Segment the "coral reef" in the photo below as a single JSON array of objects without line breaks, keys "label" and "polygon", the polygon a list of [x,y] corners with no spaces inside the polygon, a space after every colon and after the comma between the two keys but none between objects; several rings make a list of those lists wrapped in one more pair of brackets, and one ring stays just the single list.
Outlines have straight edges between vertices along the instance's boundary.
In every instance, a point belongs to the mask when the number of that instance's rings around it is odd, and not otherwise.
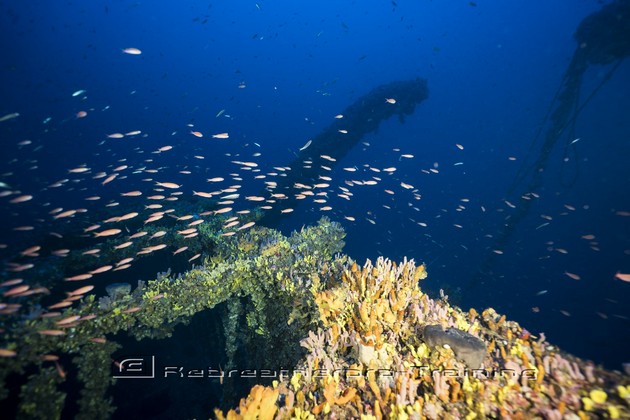
[{"label": "coral reef", "polygon": [[[337,280],[330,277],[314,295],[320,315],[320,326],[300,342],[309,352],[302,360],[303,364],[285,381],[275,381],[270,387],[253,389],[249,397],[242,400],[239,408],[223,413],[217,409],[215,416],[229,419],[248,418],[245,413],[250,413],[258,407],[268,407],[266,413],[277,418],[423,418],[433,419],[452,418],[547,418],[551,419],[626,418],[630,415],[629,378],[618,372],[611,372],[566,354],[545,341],[544,335],[535,337],[520,326],[488,308],[481,315],[472,309],[466,313],[443,300],[433,300],[421,292],[417,281],[426,277],[423,265],[416,266],[413,261],[404,261],[399,265],[380,257],[373,265],[369,260],[362,268],[353,262],[347,262]],[[484,355],[482,362],[477,358],[481,349]]]},{"label": "coral reef", "polygon": [[[248,383],[249,395],[234,409],[214,411],[217,418],[430,418],[474,418],[495,417],[518,418],[621,418],[630,416],[630,379],[619,372],[609,371],[564,353],[546,341],[544,335],[535,336],[492,309],[465,312],[449,304],[446,298],[432,299],[418,286],[428,276],[424,266],[405,260],[398,264],[383,258],[360,266],[341,252],[345,233],[340,225],[323,217],[318,224],[287,236],[260,226],[227,237],[211,227],[221,223],[200,225],[200,237],[213,247],[200,264],[182,274],[160,273],[155,280],[139,283],[132,291],[129,285],[111,285],[105,297],[86,296],[75,306],[56,311],[39,310],[24,318],[15,314],[2,318],[4,357],[0,357],[0,379],[5,385],[8,375],[22,375],[27,379],[21,390],[18,410],[24,417],[59,418],[64,407],[64,385],[69,358],[76,367],[76,381],[81,383],[77,418],[109,418],[114,410],[107,392],[114,381],[108,369],[112,353],[120,347],[114,336],[122,331],[137,339],[170,337],[175,326],[188,323],[193,315],[206,310],[220,311],[227,364],[222,369],[238,372],[241,354],[247,354],[250,366],[280,367],[293,366],[267,382],[255,377]],[[227,402],[243,394],[228,376],[221,382]],[[3,399],[8,397],[7,386],[3,386]]]}]

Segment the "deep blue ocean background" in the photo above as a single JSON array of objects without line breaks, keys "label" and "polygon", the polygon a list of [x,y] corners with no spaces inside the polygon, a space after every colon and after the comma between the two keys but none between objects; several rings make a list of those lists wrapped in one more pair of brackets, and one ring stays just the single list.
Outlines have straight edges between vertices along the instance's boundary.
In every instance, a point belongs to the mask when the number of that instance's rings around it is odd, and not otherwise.
[{"label": "deep blue ocean background", "polygon": [[[226,1],[222,2],[124,1],[41,1],[0,3],[0,116],[19,111],[19,118],[0,123],[0,180],[36,198],[17,209],[2,201],[2,240],[15,250],[32,242],[35,234],[12,231],[15,226],[34,224],[50,230],[47,213],[54,207],[103,209],[104,203],[83,201],[92,194],[115,200],[124,192],[147,187],[139,174],[103,187],[89,176],[68,176],[68,169],[84,164],[96,171],[123,164],[143,167],[143,159],[154,158],[153,167],[163,167],[156,179],[184,184],[184,193],[209,190],[205,179],[237,172],[233,159],[252,160],[253,153],[263,172],[291,163],[298,149],[334,121],[334,116],[374,87],[396,80],[427,79],[430,96],[403,123],[392,117],[364,139],[329,173],[334,189],[345,180],[376,175],[384,179],[377,187],[354,187],[350,202],[329,193],[332,211],[322,212],[305,201],[280,226],[284,233],[315,222],[324,214],[342,223],[347,231],[345,252],[360,262],[383,255],[397,261],[405,257],[426,263],[429,277],[420,285],[435,297],[441,289],[463,309],[492,307],[536,334],[544,332],[549,340],[569,352],[615,369],[630,361],[630,284],[614,279],[615,272],[630,272],[630,218],[615,213],[630,211],[630,62],[626,60],[579,114],[575,128],[576,142],[564,151],[573,138],[562,136],[551,153],[538,198],[491,266],[479,279],[480,264],[496,249],[494,240],[512,209],[505,200],[519,207],[527,182],[509,191],[524,162],[535,162],[540,149],[529,149],[539,130],[546,132],[545,118],[576,47],[573,34],[582,19],[606,3],[592,0],[512,1]],[[601,83],[610,66],[590,66],[583,77],[582,99]],[[394,175],[345,173],[341,168],[366,164],[379,168],[397,166]],[[263,183],[250,177],[243,181],[242,195],[258,193]],[[109,280],[134,282],[142,276],[132,270],[109,276]],[[141,130],[144,135],[108,140],[107,133]],[[401,181],[419,188],[421,201],[399,186]],[[165,271],[175,261],[157,260],[151,272]],[[46,188],[64,178],[79,179],[60,188]],[[175,148],[159,156],[149,152],[167,144]],[[230,139],[210,139],[210,133],[230,132]],[[597,252],[581,236],[596,235]],[[123,48],[141,48],[142,55],[123,54]],[[190,129],[204,132],[203,140],[190,135]],[[563,273],[577,273],[582,279],[575,281]],[[74,117],[79,110],[89,113],[84,119]],[[73,97],[72,93],[82,88],[87,93]],[[27,138],[32,145],[16,145]],[[432,167],[440,173],[423,173]],[[414,159],[399,158],[408,152]]]}]

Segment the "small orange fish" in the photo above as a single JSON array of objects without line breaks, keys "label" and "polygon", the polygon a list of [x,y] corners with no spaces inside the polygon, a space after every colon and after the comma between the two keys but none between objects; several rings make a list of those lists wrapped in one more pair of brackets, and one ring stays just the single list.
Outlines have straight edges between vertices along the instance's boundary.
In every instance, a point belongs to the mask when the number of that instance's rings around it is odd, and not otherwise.
[{"label": "small orange fish", "polygon": [[94,289],[94,286],[92,285],[87,285],[89,286],[84,286],[71,292],[68,293],[71,295],[81,295],[86,293]]},{"label": "small orange fish", "polygon": [[148,234],[147,232],[141,231],[142,232],[138,232],[130,236],[129,239],[133,239],[138,238],[144,236]]},{"label": "small orange fish", "polygon": [[40,329],[39,334],[43,335],[52,336],[58,336],[65,335],[65,332],[62,330],[41,330]]},{"label": "small orange fish", "polygon": [[135,259],[131,257],[128,257],[116,263],[117,266],[129,263],[133,261]]},{"label": "small orange fish", "polygon": [[131,55],[138,55],[142,54],[142,51],[140,49],[132,47],[128,48],[126,48],[122,50],[123,53]]},{"label": "small orange fish", "polygon": [[105,265],[107,266],[103,266],[89,272],[89,273],[93,275],[95,274],[99,274],[110,270],[114,267],[111,265]]},{"label": "small orange fish", "polygon": [[9,268],[7,268],[7,271],[16,272],[24,271],[30,269],[34,267],[34,264],[19,264],[11,263]]},{"label": "small orange fish", "polygon": [[70,306],[72,305],[72,302],[70,301],[65,300],[49,306],[47,307],[50,309],[57,309]]},{"label": "small orange fish", "polygon": [[188,228],[190,229],[181,230],[183,231],[178,231],[179,234],[184,235],[188,235],[192,233],[197,232],[197,229],[195,228]]},{"label": "small orange fish", "polygon": [[34,246],[30,247],[19,253],[22,255],[25,256],[38,256],[37,252],[41,249],[41,246]]},{"label": "small orange fish", "polygon": [[253,221],[246,223],[238,228],[238,230],[242,230],[247,229],[255,225],[255,222]]},{"label": "small orange fish", "polygon": [[16,356],[17,353],[14,351],[9,349],[3,348],[1,348],[0,351],[0,357],[12,357]]},{"label": "small orange fish", "polygon": [[122,312],[127,314],[136,312],[140,310],[142,308],[138,306],[136,306],[123,311]]},{"label": "small orange fish", "polygon": [[8,280],[4,282],[0,283],[0,287],[6,287],[11,286],[22,283],[23,281],[23,279],[19,278],[18,279],[14,279]]},{"label": "small orange fish", "polygon": [[107,177],[102,183],[102,185],[105,185],[110,182],[114,180],[118,175],[119,174],[115,173]]},{"label": "small orange fish", "polygon": [[159,186],[166,188],[173,189],[177,189],[181,187],[181,185],[175,183],[169,182],[157,182],[156,184]]},{"label": "small orange fish", "polygon": [[101,225],[93,225],[91,226],[84,229],[83,228],[83,232],[87,233],[97,229],[101,227]]},{"label": "small orange fish", "polygon": [[232,208],[230,207],[226,207],[214,211],[215,214],[221,214],[226,213],[232,211]]},{"label": "small orange fish", "polygon": [[22,203],[30,200],[34,197],[31,195],[21,195],[10,200],[9,203],[13,204]]},{"label": "small orange fish", "polygon": [[121,193],[121,196],[130,197],[134,197],[143,195],[141,191],[129,191],[131,192]]},{"label": "small orange fish", "polygon": [[79,315],[75,315],[63,319],[56,322],[57,325],[64,325],[72,323],[78,320],[78,319],[82,317]]},{"label": "small orange fish", "polygon": [[173,255],[176,255],[182,252],[183,252],[189,248],[186,246],[183,247],[179,248],[175,251],[174,250]]},{"label": "small orange fish", "polygon": [[109,229],[104,231],[98,232],[95,233],[95,237],[103,237],[115,235],[121,233],[121,229]]},{"label": "small orange fish", "polygon": [[16,295],[24,292],[28,290],[29,290],[30,286],[28,285],[20,285],[22,286],[17,286],[4,292],[3,295],[4,297],[8,297]]},{"label": "small orange fish", "polygon": [[630,282],[630,274],[623,273],[619,272],[618,271],[615,275],[615,278],[622,281],[626,282]]},{"label": "small orange fish", "polygon": [[579,280],[582,278],[579,275],[565,271],[564,274],[570,278],[574,280]]},{"label": "small orange fish", "polygon": [[134,244],[133,243],[132,241],[130,241],[114,246],[114,249],[122,249],[130,246]]},{"label": "small orange fish", "polygon": [[193,191],[193,195],[199,196],[205,198],[212,198],[213,194],[211,193],[205,192],[201,192]]},{"label": "small orange fish", "polygon": [[154,222],[159,220],[163,218],[163,215],[159,214],[158,215],[152,216],[147,219],[144,223],[145,224]]},{"label": "small orange fish", "polygon": [[68,210],[63,212],[62,212],[54,216],[53,218],[56,219],[68,217],[75,215],[77,212],[77,210]]},{"label": "small orange fish", "polygon": [[92,277],[94,275],[90,274],[80,274],[82,275],[78,275],[71,277],[67,277],[66,276],[65,281],[77,281],[86,280]]},{"label": "small orange fish", "polygon": [[130,212],[132,213],[129,213],[119,217],[118,220],[119,221],[121,221],[128,220],[137,216],[138,216],[139,213],[135,212]]}]

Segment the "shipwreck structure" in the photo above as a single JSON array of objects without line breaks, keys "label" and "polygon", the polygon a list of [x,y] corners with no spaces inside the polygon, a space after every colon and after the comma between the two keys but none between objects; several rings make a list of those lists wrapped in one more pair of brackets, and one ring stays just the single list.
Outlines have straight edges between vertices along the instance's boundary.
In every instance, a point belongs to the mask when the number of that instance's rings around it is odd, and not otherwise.
[{"label": "shipwreck structure", "polygon": [[[523,164],[509,190],[507,195],[519,195],[521,199],[517,207],[504,222],[502,230],[497,234],[495,243],[490,249],[504,249],[515,229],[529,213],[533,203],[530,194],[540,190],[551,153],[555,150],[557,144],[564,139],[564,152],[565,158],[574,146],[575,126],[580,114],[590,101],[613,76],[625,58],[630,55],[630,0],[619,0],[605,6],[599,11],[588,16],[582,21],[574,35],[577,45],[569,65],[564,74],[562,81],[539,130],[532,143],[529,155]],[[610,67],[597,86],[583,100],[582,83],[584,74],[591,65],[606,65]],[[498,254],[489,251],[474,277],[467,287],[467,293],[473,293],[484,280],[488,278]],[[546,127],[546,133],[541,134]]]}]

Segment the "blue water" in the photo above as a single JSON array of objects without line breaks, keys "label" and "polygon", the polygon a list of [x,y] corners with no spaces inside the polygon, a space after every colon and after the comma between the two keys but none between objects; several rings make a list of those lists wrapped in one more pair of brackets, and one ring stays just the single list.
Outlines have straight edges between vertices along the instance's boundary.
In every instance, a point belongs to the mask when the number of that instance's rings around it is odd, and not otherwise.
[{"label": "blue water", "polygon": [[[441,288],[462,308],[491,306],[536,334],[543,331],[550,341],[575,354],[615,368],[628,361],[630,285],[614,279],[615,272],[630,272],[630,218],[615,213],[630,210],[628,159],[630,155],[630,64],[626,59],[578,116],[574,134],[579,140],[564,154],[565,145],[574,139],[563,136],[552,151],[538,198],[481,281],[470,286],[483,261],[494,249],[494,239],[513,210],[504,200],[519,206],[526,183],[508,193],[522,163],[535,160],[539,149],[529,150],[541,126],[546,133],[545,117],[577,46],[572,35],[583,18],[602,7],[602,1],[555,0],[542,2],[452,1],[372,1],[348,2],[233,1],[219,2],[114,1],[68,2],[3,2],[0,6],[0,116],[17,111],[21,117],[0,123],[2,151],[0,180],[36,198],[17,210],[2,198],[3,241],[18,250],[30,243],[12,227],[35,223],[52,231],[47,213],[55,207],[100,209],[104,206],[83,201],[90,194],[117,201],[121,192],[148,187],[139,174],[103,187],[88,176],[69,176],[66,170],[85,164],[99,171],[123,164],[141,168],[152,157],[152,167],[165,167],[155,180],[183,183],[185,192],[209,190],[205,179],[238,171],[231,159],[252,160],[252,153],[264,172],[290,163],[300,147],[332,123],[335,115],[376,86],[396,80],[427,78],[430,95],[403,124],[396,117],[382,123],[378,132],[369,134],[329,174],[334,188],[345,180],[377,175],[384,180],[377,186],[354,187],[350,202],[330,194],[330,213],[303,202],[280,226],[286,232],[314,222],[323,214],[342,222],[348,231],[345,252],[360,262],[382,255],[398,261],[406,257],[427,263],[429,276],[421,285],[435,296]],[[582,100],[601,83],[612,66],[594,65],[583,74]],[[379,168],[397,166],[394,175],[344,172],[343,167],[367,164]],[[139,130],[147,136],[108,140],[106,134]],[[244,179],[242,195],[258,193],[262,184]],[[421,201],[399,186],[402,181],[420,189]],[[63,178],[82,179],[59,188],[46,187]],[[591,249],[585,234],[595,234],[599,252]],[[175,148],[159,156],[149,152],[167,144]],[[210,139],[211,133],[230,132],[230,139]],[[142,55],[123,54],[123,48],[141,48]],[[190,135],[190,129],[204,132],[203,140]],[[89,113],[84,119],[74,117],[79,110]],[[577,282],[563,272],[580,274]],[[27,138],[32,145],[16,146]],[[432,167],[440,173],[422,173]],[[87,92],[73,98],[79,88]],[[356,223],[342,219],[354,215]],[[399,158],[407,152],[413,159]]]}]

